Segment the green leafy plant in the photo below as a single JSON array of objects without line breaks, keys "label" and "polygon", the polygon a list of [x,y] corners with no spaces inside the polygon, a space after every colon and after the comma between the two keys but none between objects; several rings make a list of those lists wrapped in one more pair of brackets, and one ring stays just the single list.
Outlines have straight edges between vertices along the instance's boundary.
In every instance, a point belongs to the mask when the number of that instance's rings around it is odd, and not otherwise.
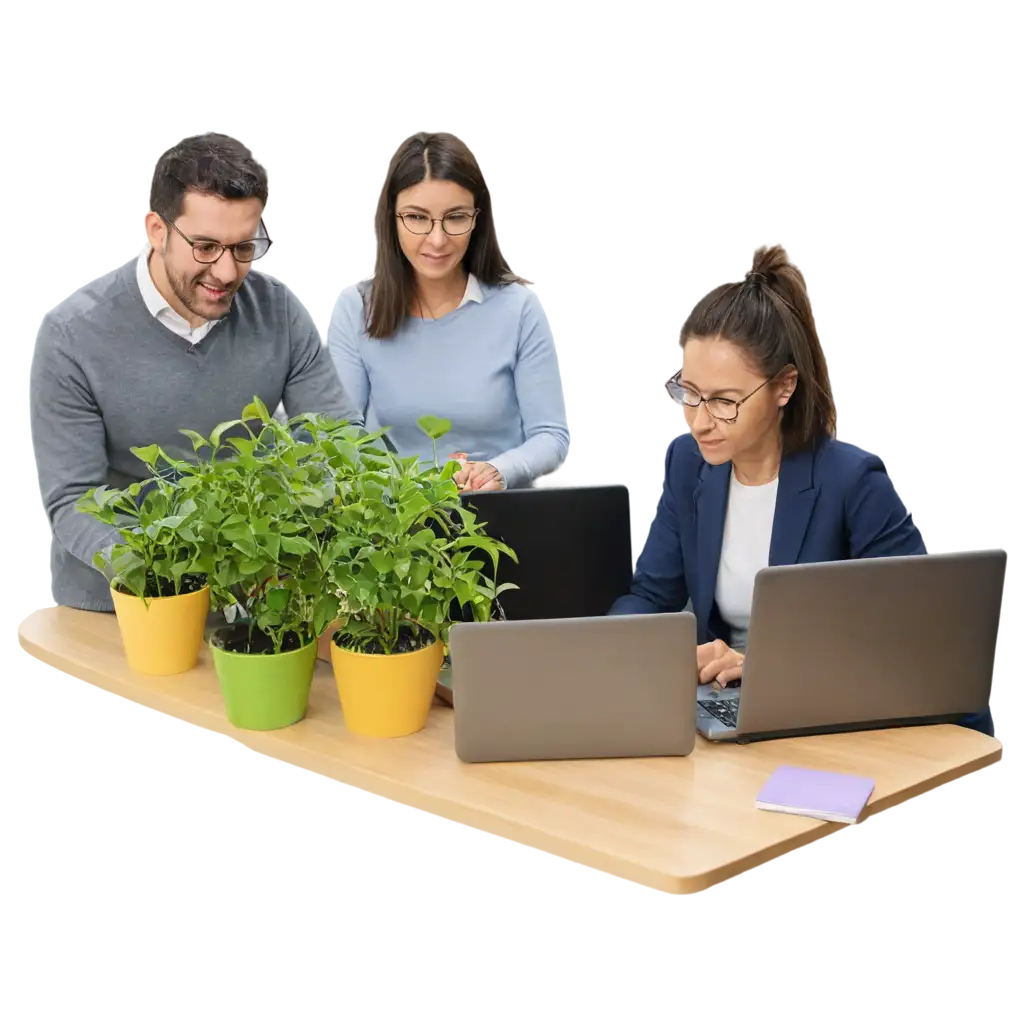
[{"label": "green leafy plant", "polygon": [[491,619],[496,598],[513,585],[496,583],[500,555],[516,560],[512,549],[488,535],[472,510],[462,508],[458,488],[452,478],[459,464],[450,460],[442,468],[436,465],[436,441],[450,429],[450,422],[423,416],[418,425],[434,444],[435,466],[422,469],[418,457],[404,457],[370,446],[360,449],[357,459],[347,450],[330,457],[338,493],[326,517],[330,530],[331,558],[327,561],[328,601],[338,600],[337,611],[346,623],[335,637],[344,647],[366,653],[388,654],[419,649],[438,640],[447,645],[453,604],[468,608],[476,621]]},{"label": "green leafy plant", "polygon": [[177,460],[171,459],[156,445],[131,450],[152,472],[149,478],[120,489],[102,486],[89,490],[76,504],[76,509],[120,531],[121,539],[112,546],[108,555],[101,551],[94,556],[94,565],[105,574],[115,588],[145,600],[193,592],[202,588],[206,582],[200,566],[204,543],[200,509],[194,495],[194,481],[176,479]]},{"label": "green leafy plant", "polygon": [[141,597],[180,593],[209,583],[212,606],[235,619],[213,642],[244,653],[278,653],[311,643],[333,620],[345,621],[341,639],[347,648],[372,653],[395,653],[447,641],[454,605],[469,609],[475,620],[490,619],[498,596],[512,585],[496,585],[500,556],[516,557],[509,547],[489,536],[472,511],[462,507],[453,477],[458,463],[437,464],[437,442],[451,428],[448,420],[424,416],[418,423],[434,447],[434,466],[424,468],[417,457],[402,458],[379,444],[384,431],[368,434],[346,423],[308,414],[281,424],[257,397],[237,419],[219,424],[208,437],[183,429],[193,446],[193,458],[175,458],[156,445],[133,450],[151,471],[151,478],[122,490],[98,487],[79,500],[78,509],[122,531],[123,543],[114,546],[109,561],[98,555],[97,563],[122,588]]},{"label": "green leafy plant", "polygon": [[276,420],[258,398],[243,410],[241,418],[218,425],[208,438],[193,431],[182,431],[192,441],[197,460],[190,471],[195,483],[196,498],[203,529],[214,540],[199,562],[209,577],[213,607],[236,612],[245,636],[239,643],[239,628],[216,640],[247,653],[278,653],[310,643],[334,618],[339,602],[327,589],[327,571],[335,559],[342,556],[344,546],[337,543],[329,516],[339,497],[333,463],[358,458],[359,452],[379,439],[345,423],[311,415],[299,417],[286,424]]}]

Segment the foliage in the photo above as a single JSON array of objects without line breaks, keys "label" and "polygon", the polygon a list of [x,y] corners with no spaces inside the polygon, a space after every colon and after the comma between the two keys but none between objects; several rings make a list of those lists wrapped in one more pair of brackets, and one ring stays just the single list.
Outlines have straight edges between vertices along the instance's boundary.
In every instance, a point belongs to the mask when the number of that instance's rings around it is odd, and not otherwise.
[{"label": "foliage", "polygon": [[94,565],[106,575],[114,587],[144,600],[190,592],[203,584],[197,578],[205,541],[193,481],[169,478],[165,471],[171,467],[166,461],[161,472],[163,454],[156,445],[134,449],[133,453],[146,464],[153,476],[122,489],[101,486],[88,491],[76,504],[76,509],[120,531],[121,539],[112,546],[108,555],[99,551],[94,558]]},{"label": "foliage", "polygon": [[352,649],[393,653],[401,642],[414,648],[438,639],[446,644],[453,604],[468,608],[475,620],[490,619],[496,597],[511,585],[495,586],[500,555],[516,558],[507,546],[488,536],[473,512],[462,507],[453,475],[459,464],[436,465],[436,443],[450,428],[449,421],[425,416],[418,423],[434,444],[435,464],[424,469],[417,457],[403,458],[379,444],[385,431],[368,434],[344,422],[308,414],[281,424],[256,397],[238,419],[219,424],[208,437],[184,429],[193,446],[193,459],[174,458],[157,445],[132,450],[151,469],[151,478],[122,490],[96,488],[80,500],[77,508],[122,531],[122,542],[114,546],[109,563],[100,555],[96,564],[112,573],[116,584],[140,596],[158,596],[162,580],[178,594],[185,579],[203,575],[210,586],[212,607],[235,612],[254,631],[268,637],[277,653],[289,642],[309,643],[340,616],[345,622],[341,640]]},{"label": "foliage", "polygon": [[219,424],[207,438],[193,431],[182,431],[192,442],[197,461],[180,469],[196,481],[196,493],[204,534],[213,539],[209,550],[204,550],[198,565],[210,580],[212,605],[219,610],[235,609],[251,628],[271,638],[274,652],[280,652],[291,633],[303,644],[312,641],[332,619],[337,603],[325,593],[327,568],[339,554],[329,517],[338,493],[329,455],[340,446],[357,452],[377,439],[343,423],[306,415],[286,424],[276,420],[258,398],[244,409],[240,419]]},{"label": "foliage", "polygon": [[[332,591],[344,597],[338,609],[347,620],[341,639],[345,646],[362,651],[395,652],[404,627],[413,626],[413,647],[438,639],[447,644],[453,603],[468,608],[476,621],[490,619],[495,598],[513,585],[495,585],[500,554],[516,559],[509,547],[488,536],[473,512],[461,506],[458,488],[452,478],[458,463],[422,468],[417,457],[406,457],[376,449],[363,449],[357,463],[350,452],[340,452],[335,464],[339,494],[331,516],[335,557],[327,569]],[[418,423],[434,442],[451,428],[449,422],[426,416]]]}]

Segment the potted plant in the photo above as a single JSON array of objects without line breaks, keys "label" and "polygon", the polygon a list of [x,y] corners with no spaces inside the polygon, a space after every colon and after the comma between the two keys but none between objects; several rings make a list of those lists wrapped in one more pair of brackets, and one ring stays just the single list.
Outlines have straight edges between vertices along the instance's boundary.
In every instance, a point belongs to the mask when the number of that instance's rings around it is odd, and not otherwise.
[{"label": "potted plant", "polygon": [[200,519],[213,538],[212,548],[200,562],[208,573],[213,605],[232,621],[212,634],[210,645],[229,720],[240,728],[264,730],[287,726],[304,717],[316,658],[317,636],[336,615],[339,601],[326,591],[327,567],[342,551],[334,540],[327,513],[334,508],[338,493],[329,457],[338,458],[338,444],[357,452],[374,441],[374,435],[360,436],[358,428],[308,415],[285,424],[274,419],[258,398],[236,420],[218,425],[209,438],[186,430],[198,457],[193,470]]},{"label": "potted plant", "polygon": [[128,664],[137,673],[168,676],[187,671],[196,664],[210,605],[210,589],[199,565],[203,541],[198,502],[194,498],[194,482],[176,477],[180,462],[169,457],[156,445],[131,450],[152,472],[152,477],[119,490],[103,486],[91,490],[76,503],[77,510],[120,530],[121,540],[94,557],[94,565],[107,575]]},{"label": "potted plant", "polygon": [[[474,620],[489,620],[496,596],[513,585],[495,586],[499,554],[516,557],[508,547],[487,535],[473,513],[461,506],[458,488],[452,478],[458,463],[437,466],[436,443],[450,428],[450,421],[424,416],[418,425],[434,442],[435,466],[423,469],[417,457],[405,458],[373,447],[332,457],[338,499],[328,510],[334,557],[327,564],[328,589],[338,601],[344,625],[334,632],[330,654],[347,728],[360,734],[383,737],[405,736],[425,727],[447,641],[453,604],[470,609]],[[495,574],[487,576],[479,553],[490,556]]]}]

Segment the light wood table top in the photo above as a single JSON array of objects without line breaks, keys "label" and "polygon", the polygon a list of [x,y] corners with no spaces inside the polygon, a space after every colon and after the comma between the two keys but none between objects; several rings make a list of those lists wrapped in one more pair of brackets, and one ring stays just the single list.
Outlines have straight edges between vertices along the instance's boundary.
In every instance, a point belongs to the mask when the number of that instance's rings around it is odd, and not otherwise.
[{"label": "light wood table top", "polygon": [[747,745],[698,743],[689,757],[468,765],[454,754],[452,710],[435,705],[425,730],[407,738],[383,740],[358,737],[345,729],[330,668],[318,661],[306,719],[273,733],[238,730],[227,722],[209,651],[205,649],[195,670],[173,677],[137,676],[127,668],[114,616],[51,607],[34,613],[19,628],[20,645],[36,658],[99,687],[191,723],[231,736],[254,750],[360,788],[661,890],[680,894],[700,890],[847,826],[791,815],[757,811],[754,798],[771,772],[782,763],[870,776],[877,784],[865,814],[873,814],[1001,759],[999,741],[968,729],[944,725],[766,741]]}]

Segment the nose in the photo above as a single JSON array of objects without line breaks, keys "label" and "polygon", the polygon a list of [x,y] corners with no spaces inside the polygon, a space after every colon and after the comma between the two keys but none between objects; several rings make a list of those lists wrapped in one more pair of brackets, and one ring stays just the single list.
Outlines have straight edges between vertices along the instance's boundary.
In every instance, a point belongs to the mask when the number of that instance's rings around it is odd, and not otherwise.
[{"label": "nose", "polygon": [[693,414],[693,425],[696,425],[701,416],[705,418],[706,429],[713,429],[715,425],[715,420],[708,411],[707,404],[702,401]]},{"label": "nose", "polygon": [[444,245],[447,237],[443,230],[441,220],[436,220],[432,225],[428,238],[435,247],[440,247]]},{"label": "nose", "polygon": [[239,275],[239,267],[230,249],[225,249],[217,261],[208,266],[211,276],[221,285],[228,286],[235,282]]}]

